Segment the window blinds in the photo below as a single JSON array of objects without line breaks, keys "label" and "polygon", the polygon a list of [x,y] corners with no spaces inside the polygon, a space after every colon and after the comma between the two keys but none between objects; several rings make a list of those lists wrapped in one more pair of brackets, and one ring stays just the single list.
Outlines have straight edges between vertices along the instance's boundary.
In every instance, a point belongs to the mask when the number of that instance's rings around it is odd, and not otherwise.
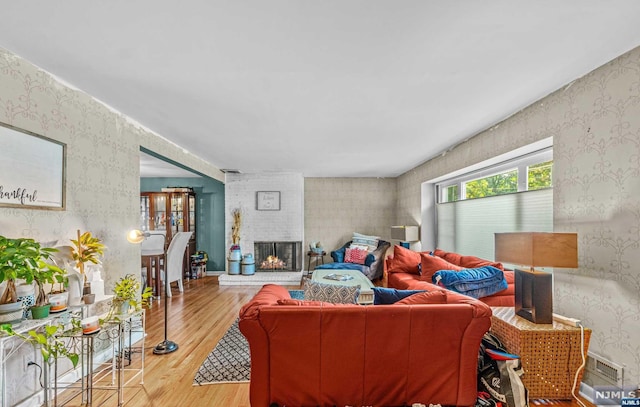
[{"label": "window blinds", "polygon": [[524,231],[553,232],[553,188],[547,189],[452,202],[437,204],[437,248],[466,255],[472,255],[487,259],[494,260],[494,233],[503,232],[517,232]]}]

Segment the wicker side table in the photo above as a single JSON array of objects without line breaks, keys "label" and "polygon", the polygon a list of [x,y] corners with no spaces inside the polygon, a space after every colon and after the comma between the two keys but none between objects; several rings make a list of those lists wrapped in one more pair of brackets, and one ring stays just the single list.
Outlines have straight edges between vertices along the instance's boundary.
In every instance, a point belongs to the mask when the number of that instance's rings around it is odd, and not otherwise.
[{"label": "wicker side table", "polygon": [[[529,397],[533,399],[572,399],[571,395],[575,373],[582,363],[581,348],[581,332],[580,328],[556,322],[552,324],[535,324],[514,314],[514,307],[492,307],[493,313],[491,331],[501,340],[509,352],[520,356],[524,372],[522,379],[529,392]],[[591,330],[584,328],[584,356],[587,353]],[[582,371],[578,378],[578,388],[582,375]]]}]

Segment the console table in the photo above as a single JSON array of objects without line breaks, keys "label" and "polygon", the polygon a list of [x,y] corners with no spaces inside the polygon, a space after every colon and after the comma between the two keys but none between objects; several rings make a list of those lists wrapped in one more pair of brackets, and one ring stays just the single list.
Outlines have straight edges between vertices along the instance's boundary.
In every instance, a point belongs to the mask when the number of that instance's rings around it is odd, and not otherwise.
[{"label": "console table", "polygon": [[[533,399],[571,399],[574,379],[577,370],[582,364],[582,353],[587,354],[591,330],[584,328],[584,344],[581,348],[581,329],[576,327],[557,322],[550,324],[535,324],[516,315],[513,307],[492,307],[492,321],[491,332],[499,338],[509,352],[520,356],[524,372],[522,380],[529,393],[529,397]],[[578,393],[579,385],[583,372],[578,375],[576,394]]]}]

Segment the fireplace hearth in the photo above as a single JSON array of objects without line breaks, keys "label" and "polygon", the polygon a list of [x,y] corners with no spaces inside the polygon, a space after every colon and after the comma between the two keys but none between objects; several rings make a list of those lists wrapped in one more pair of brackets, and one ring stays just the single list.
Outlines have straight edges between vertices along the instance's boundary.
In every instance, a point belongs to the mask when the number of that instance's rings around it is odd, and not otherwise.
[{"label": "fireplace hearth", "polygon": [[257,272],[286,271],[300,271],[302,266],[302,242],[298,241],[261,241],[259,242],[254,242],[254,255]]}]

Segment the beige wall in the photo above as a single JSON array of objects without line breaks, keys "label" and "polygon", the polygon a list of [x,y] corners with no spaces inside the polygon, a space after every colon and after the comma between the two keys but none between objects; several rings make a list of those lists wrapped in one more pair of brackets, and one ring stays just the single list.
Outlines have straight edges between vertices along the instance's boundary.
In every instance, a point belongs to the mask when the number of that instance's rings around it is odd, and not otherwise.
[{"label": "beige wall", "polygon": [[398,221],[420,218],[421,206],[421,183],[549,136],[554,136],[554,226],[556,231],[576,231],[579,236],[579,268],[575,270],[559,270],[554,273],[554,312],[580,319],[593,330],[590,349],[626,367],[627,385],[640,384],[640,235],[640,47],[606,65],[525,109],[501,123],[458,146],[451,151],[398,177]]},{"label": "beige wall", "polygon": [[389,241],[390,227],[395,223],[396,187],[396,180],[391,178],[304,178],[304,206],[305,248],[312,241],[320,241],[327,252],[336,249],[349,240],[354,232],[378,236]]}]

